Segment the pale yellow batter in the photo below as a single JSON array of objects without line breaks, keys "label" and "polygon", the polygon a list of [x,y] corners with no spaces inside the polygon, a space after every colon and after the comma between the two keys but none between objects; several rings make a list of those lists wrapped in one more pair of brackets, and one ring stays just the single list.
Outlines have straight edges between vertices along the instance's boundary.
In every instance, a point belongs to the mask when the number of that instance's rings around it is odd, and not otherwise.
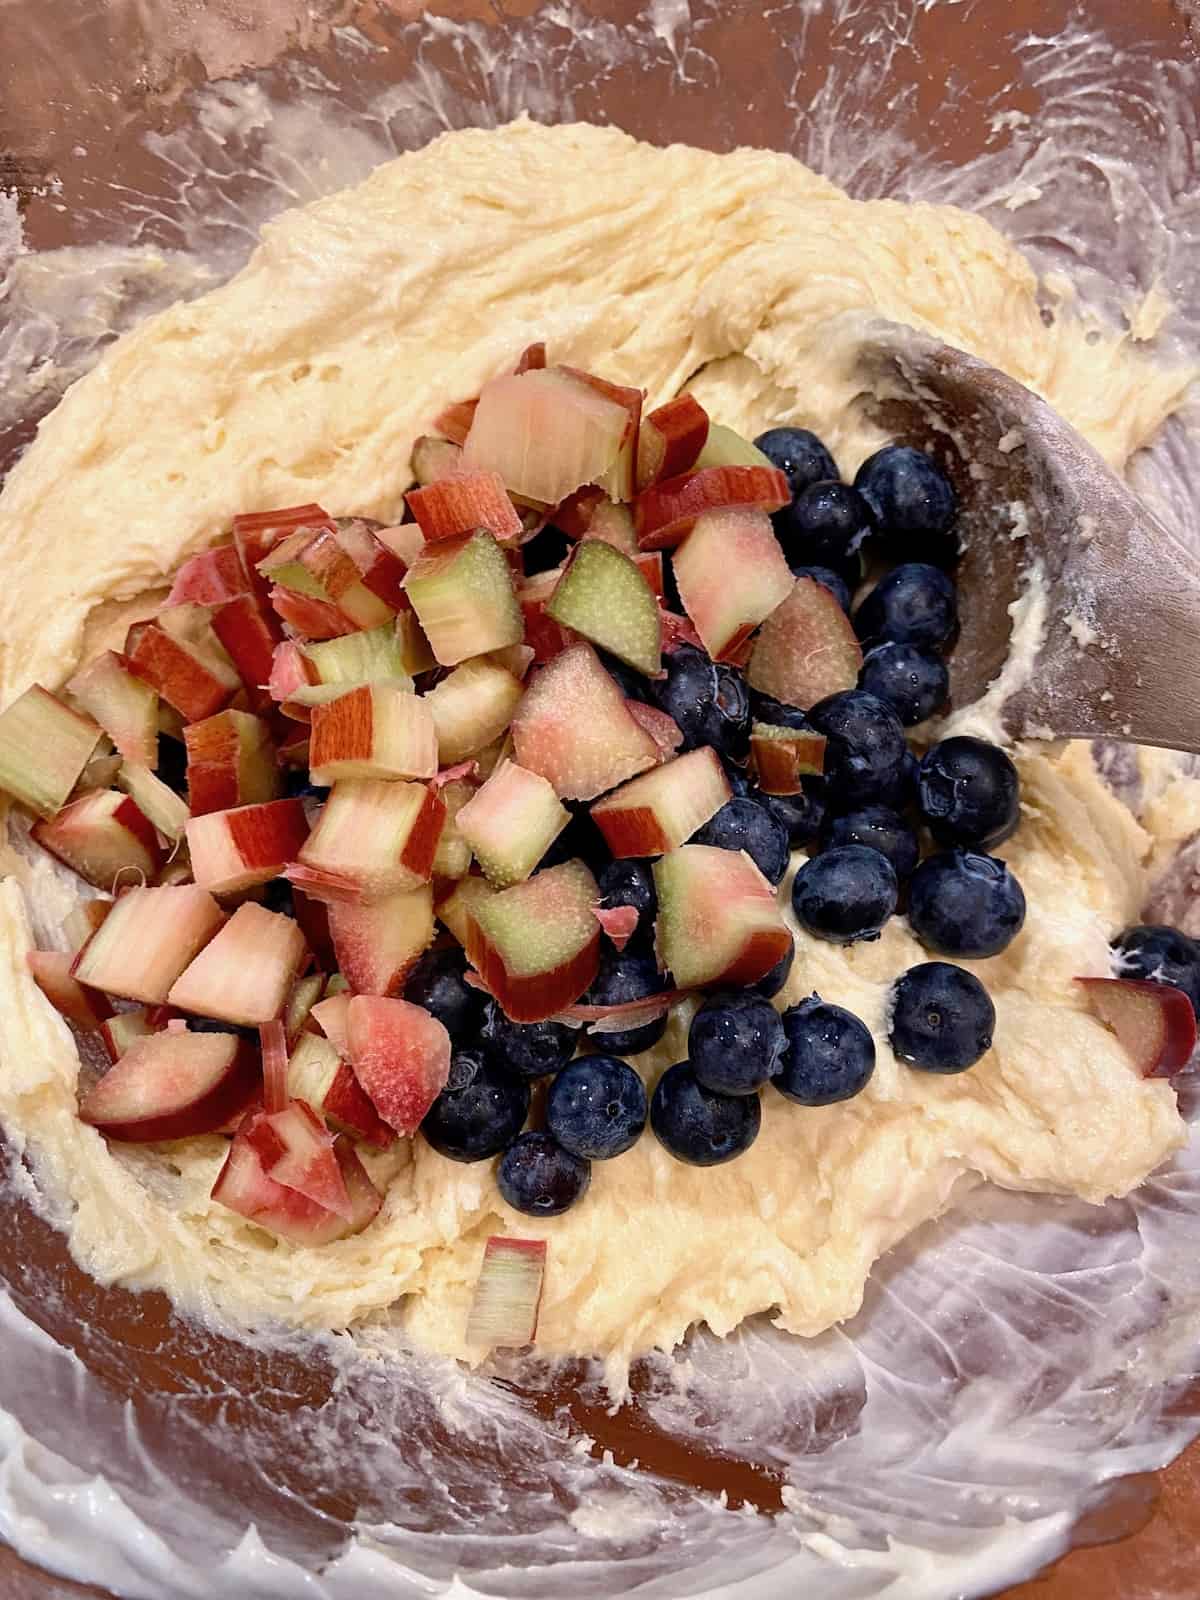
[{"label": "pale yellow batter", "polygon": [[[522,124],[456,134],[379,169],[362,186],[279,218],[244,271],[224,288],[152,319],[117,343],[52,413],[0,498],[0,699],[36,680],[54,687],[110,629],[124,602],[136,602],[243,512],[317,498],[332,512],[396,517],[409,481],[410,446],[446,401],[469,394],[537,337],[560,359],[645,387],[653,406],[687,383],[717,419],[752,434],[777,421],[816,427],[848,474],[879,440],[857,406],[853,335],[865,310],[926,328],[1000,366],[1044,395],[1119,469],[1179,403],[1189,375],[1155,365],[1117,334],[1089,343],[1076,321],[1043,322],[1029,265],[982,220],[954,210],[856,201],[782,155],[648,148],[611,129]],[[805,1111],[766,1091],[762,1135],[747,1156],[719,1169],[685,1168],[646,1135],[627,1156],[595,1166],[590,1194],[572,1213],[543,1223],[507,1211],[487,1164],[454,1165],[417,1140],[369,1162],[389,1190],[381,1217],[361,1236],[312,1251],[277,1242],[207,1199],[226,1145],[208,1138],[156,1152],[110,1146],[74,1118],[76,1059],[70,1035],[24,974],[30,932],[17,876],[0,887],[0,1118],[69,1211],[73,1250],[100,1279],[167,1288],[182,1304],[335,1328],[393,1306],[423,1344],[462,1356],[466,1310],[487,1234],[504,1230],[551,1241],[539,1347],[604,1354],[617,1381],[630,1354],[678,1340],[695,1320],[724,1333],[752,1312],[777,1307],[783,1327],[809,1335],[854,1312],[873,1261],[912,1226],[940,1211],[962,1175],[1098,1200],[1133,1188],[1183,1141],[1171,1086],[1137,1079],[1116,1041],[1081,1008],[1073,975],[1106,973],[1109,935],[1139,914],[1148,881],[1200,819],[1200,785],[1155,757],[1144,830],[1099,782],[1086,747],[1020,752],[1026,816],[1005,853],[1023,882],[1031,910],[1024,932],[1003,956],[976,964],[998,1006],[995,1049],[970,1073],[943,1079],[898,1066],[886,1048],[885,1004],[891,979],[925,954],[896,919],[880,942],[841,950],[803,937],[783,1005],[813,990],[859,1013],[874,1032],[880,1061],[869,1091],[843,1106]],[[687,1007],[643,1065],[649,1076],[684,1054]],[[60,890],[46,865],[18,869],[38,904]]]}]

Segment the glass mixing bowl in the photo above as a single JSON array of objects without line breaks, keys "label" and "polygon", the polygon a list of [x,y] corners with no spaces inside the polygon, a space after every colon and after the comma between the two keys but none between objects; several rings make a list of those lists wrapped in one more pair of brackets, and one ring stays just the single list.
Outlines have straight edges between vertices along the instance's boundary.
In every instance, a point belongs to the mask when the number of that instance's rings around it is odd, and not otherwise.
[{"label": "glass mixing bowl", "polygon": [[[682,1353],[638,1365],[631,1399],[614,1412],[587,1362],[551,1370],[513,1355],[474,1375],[425,1358],[372,1359],[344,1338],[228,1337],[174,1314],[164,1297],[99,1286],[76,1270],[35,1192],[22,1152],[9,1150],[0,1249],[5,1362],[0,1365],[0,1528],[21,1555],[3,1592],[24,1597],[395,1596],[782,1596],[812,1590],[831,1600],[986,1594],[1063,1552],[1085,1512],[1090,1537],[1120,1531],[1120,1513],[1096,1514],[1114,1483],[1165,1464],[1197,1429],[1187,1398],[1200,1350],[1199,1147],[1196,1141],[1131,1199],[1101,1208],[980,1188],[881,1263],[857,1319],[813,1342],[788,1339],[762,1318],[723,1343],[698,1332]],[[1196,350],[1200,303],[1196,60],[1185,11],[1165,0],[779,0],[769,7],[730,0],[450,0],[429,12],[402,1],[184,0],[16,0],[0,27],[0,287],[0,470],[106,342],[147,312],[216,283],[244,261],[263,219],[343,184],[446,129],[512,118],[610,120],[653,142],[770,146],[794,153],[857,194],[967,203],[1018,241],[1045,275],[1047,317],[1066,281],[1104,318],[1170,306],[1159,339]],[[1186,538],[1200,542],[1186,471],[1195,469],[1195,415],[1177,419],[1134,470],[1139,488]],[[1198,917],[1187,861],[1159,897],[1174,921]]]}]

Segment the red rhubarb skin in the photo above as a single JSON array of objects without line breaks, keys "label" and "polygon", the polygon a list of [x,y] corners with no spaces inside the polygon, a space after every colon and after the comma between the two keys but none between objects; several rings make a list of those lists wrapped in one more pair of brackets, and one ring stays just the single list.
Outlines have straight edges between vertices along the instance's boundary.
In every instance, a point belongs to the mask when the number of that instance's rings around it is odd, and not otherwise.
[{"label": "red rhubarb skin", "polygon": [[511,1020],[520,1023],[546,1020],[573,1004],[595,980],[599,965],[600,929],[598,924],[594,936],[567,962],[550,972],[522,977],[510,975],[502,957],[489,942],[473,918],[467,914],[467,954],[486,986]]},{"label": "red rhubarb skin", "polygon": [[202,662],[155,623],[136,624],[129,632],[123,662],[132,673],[150,684],[188,722],[199,721],[222,710],[235,693],[205,668]]},{"label": "red rhubarb skin", "polygon": [[[231,1066],[211,1089],[196,1099],[159,1116],[126,1122],[105,1123],[100,1130],[107,1136],[120,1142],[144,1143],[173,1140],[217,1131],[225,1124],[247,1110],[262,1087],[261,1067],[257,1053],[248,1041],[241,1040]],[[90,1122],[85,1102],[80,1112],[81,1121]]]},{"label": "red rhubarb skin", "polygon": [[736,506],[751,506],[774,512],[790,502],[790,492],[785,475],[777,469],[757,466],[728,466],[707,468],[656,484],[637,497],[634,506],[635,528],[640,549],[647,550],[676,547],[705,511]]}]

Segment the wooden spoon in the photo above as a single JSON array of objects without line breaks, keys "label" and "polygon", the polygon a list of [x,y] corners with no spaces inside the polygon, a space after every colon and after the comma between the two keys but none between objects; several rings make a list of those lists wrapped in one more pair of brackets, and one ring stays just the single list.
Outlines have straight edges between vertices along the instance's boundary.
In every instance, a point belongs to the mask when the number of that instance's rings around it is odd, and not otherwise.
[{"label": "wooden spoon", "polygon": [[[1014,737],[1099,737],[1200,752],[1200,562],[1156,519],[1083,438],[1035,394],[997,369],[911,328],[874,323],[862,357],[877,417],[890,432],[945,459],[962,497],[960,533],[966,547],[957,573],[962,634],[950,657],[952,707],[958,711],[988,695],[1003,728]],[[1027,671],[1015,659],[1002,679],[1014,637]]]}]

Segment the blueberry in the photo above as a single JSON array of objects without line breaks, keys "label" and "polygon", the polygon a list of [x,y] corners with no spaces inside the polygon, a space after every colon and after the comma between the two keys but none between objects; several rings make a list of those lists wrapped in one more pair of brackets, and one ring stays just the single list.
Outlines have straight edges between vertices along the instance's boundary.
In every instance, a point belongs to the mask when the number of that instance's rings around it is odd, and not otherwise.
[{"label": "blueberry", "polygon": [[569,801],[564,803],[571,814],[571,820],[550,846],[539,864],[540,869],[577,859],[581,860],[596,874],[612,859],[605,839],[591,816],[588,803]]},{"label": "blueberry", "polygon": [[497,1169],[497,1184],[503,1199],[515,1209],[531,1216],[554,1216],[562,1214],[584,1196],[590,1184],[591,1170],[589,1161],[564,1149],[549,1133],[528,1132],[519,1136],[505,1153]]},{"label": "blueberry", "polygon": [[985,854],[955,848],[931,856],[918,867],[910,880],[909,921],[913,932],[926,948],[945,955],[976,959],[994,956],[1006,948],[1023,926],[1026,902],[1022,889],[1003,861]]},{"label": "blueberry", "polygon": [[1162,925],[1134,925],[1124,930],[1114,943],[1113,967],[1117,976],[1163,983],[1182,990],[1188,997],[1200,1018],[1200,945],[1176,928]]},{"label": "blueberry", "polygon": [[311,781],[307,768],[297,767],[287,767],[283,774],[283,793],[285,798],[301,798],[323,803],[329,793],[329,787],[316,784]]},{"label": "blueberry", "polygon": [[530,1098],[529,1084],[491,1064],[473,1052],[463,1052],[452,1061],[452,1079],[462,1087],[451,1088],[449,1082],[433,1102],[420,1127],[430,1146],[449,1159],[468,1162],[491,1158],[507,1148],[520,1131],[528,1113]]},{"label": "blueberry", "polygon": [[851,590],[847,581],[839,573],[826,566],[797,564],[791,566],[792,576],[798,578],[807,577],[820,584],[832,593],[843,611],[849,615],[851,604]]},{"label": "blueberry", "polygon": [[[652,952],[628,946],[621,952],[602,942],[597,976],[580,1003],[592,1005],[620,1005],[659,994],[667,988],[666,978],[659,971]],[[657,1043],[666,1028],[666,1015],[661,1015],[644,1021],[634,1017],[628,1029],[589,1035],[589,1039],[607,1054],[623,1056],[637,1054]]]},{"label": "blueberry", "polygon": [[635,669],[604,651],[598,651],[603,665],[617,684],[625,698],[644,702],[650,699],[652,686],[649,680]]},{"label": "blueberry", "polygon": [[732,1096],[712,1092],[699,1084],[689,1062],[683,1061],[665,1070],[651,1099],[650,1124],[657,1138],[672,1156],[691,1165],[710,1166],[728,1161],[743,1153],[756,1140],[761,1124],[761,1101],[756,1094]]},{"label": "blueberry", "polygon": [[452,1054],[447,1080],[443,1090],[447,1092],[458,1091],[469,1086],[484,1068],[483,1056],[476,1050],[459,1050]]},{"label": "blueberry", "polygon": [[790,427],[775,427],[759,435],[753,442],[787,478],[793,498],[809,486],[822,480],[838,479],[839,475],[835,460],[817,435],[806,429]]},{"label": "blueberry", "polygon": [[555,569],[562,564],[572,546],[572,541],[556,527],[548,525],[520,548],[526,577]]},{"label": "blueberry", "polygon": [[668,1022],[668,1014],[664,1012],[640,1024],[635,1022],[628,1027],[619,1030],[590,1033],[588,1037],[589,1041],[607,1053],[623,1057],[635,1056],[654,1047],[664,1035]]},{"label": "blueberry", "polygon": [[807,1106],[826,1105],[851,1098],[863,1090],[874,1072],[875,1048],[871,1033],[856,1015],[815,995],[784,1011],[782,1021],[787,1041],[780,1071],[772,1081],[777,1089],[789,1099]]},{"label": "blueberry", "polygon": [[908,754],[903,727],[891,706],[863,690],[846,690],[826,697],[809,711],[810,722],[827,738],[824,775],[831,799],[841,808],[851,808],[871,803],[895,804],[904,786],[904,763]]},{"label": "blueberry", "polygon": [[748,752],[750,719],[748,691],[739,673],[730,666],[713,664],[704,652],[691,645],[682,645],[665,656],[666,677],[650,686],[654,702],[676,721],[684,735],[685,751],[707,745],[732,760],[744,760]]},{"label": "blueberry", "polygon": [[957,625],[957,597],[954,583],[939,567],[925,563],[910,562],[896,567],[884,576],[858,606],[852,621],[859,638],[868,643],[897,642],[932,651],[945,644],[952,636]]},{"label": "blueberry", "polygon": [[707,823],[693,835],[693,842],[730,850],[739,850],[747,853],[770,883],[778,884],[786,873],[789,857],[789,832],[767,808],[751,798],[734,797],[725,803]]},{"label": "blueberry", "polygon": [[294,917],[295,911],[292,886],[286,878],[279,877],[271,880],[264,886],[262,903],[265,908],[275,913]]},{"label": "blueberry", "polygon": [[257,1044],[259,1039],[259,1032],[256,1027],[240,1025],[217,1019],[204,1017],[187,1017],[188,1031],[198,1033],[227,1033],[247,1039]]},{"label": "blueberry", "polygon": [[812,726],[805,712],[763,693],[751,691],[751,707],[753,721],[803,731],[809,730]]},{"label": "blueberry", "polygon": [[953,486],[930,455],[904,446],[887,446],[869,457],[858,470],[853,483],[869,503],[888,547],[909,557],[936,561],[940,565],[951,565],[957,559],[958,547],[952,532],[958,513],[958,500]]},{"label": "blueberry", "polygon": [[430,950],[420,957],[408,976],[403,993],[406,1001],[423,1007],[445,1027],[455,1045],[476,1042],[483,1022],[487,1001],[485,994],[466,983],[467,960],[463,951],[455,945]]},{"label": "blueberry", "polygon": [[722,991],[710,994],[693,1017],[688,1036],[688,1055],[695,1078],[702,1087],[720,1094],[745,1095],[754,1093],[777,1072],[785,1043],[783,1023],[768,999],[742,992]]},{"label": "blueberry", "polygon": [[1020,821],[1020,784],[1016,767],[1006,753],[995,745],[978,738],[957,736],[942,741],[931,748],[921,760],[918,781],[918,803],[934,837],[940,844],[974,846],[987,851],[1011,836]]},{"label": "blueberry", "polygon": [[926,1071],[954,1073],[969,1069],[992,1045],[996,1011],[984,985],[972,974],[950,963],[930,962],[912,967],[893,986],[889,1038],[896,1057]]},{"label": "blueberry", "polygon": [[161,732],[157,740],[156,776],[177,794],[186,795],[187,783],[186,777],[187,759],[186,748],[183,741]]},{"label": "blueberry", "polygon": [[627,906],[633,907],[638,912],[638,923],[630,942],[635,945],[643,945],[652,938],[658,905],[652,870],[648,862],[634,858],[624,858],[608,863],[600,872],[597,879],[601,905],[609,909]]},{"label": "blueberry", "polygon": [[767,999],[773,998],[782,990],[788,979],[795,959],[795,944],[793,940],[785,954],[767,974],[742,992],[759,995]]},{"label": "blueberry", "polygon": [[798,921],[809,933],[828,942],[843,944],[876,939],[896,908],[898,897],[898,880],[890,861],[877,850],[864,845],[854,844],[835,847],[809,860],[799,870],[792,884],[792,905]]},{"label": "blueberry", "polygon": [[806,845],[818,834],[827,812],[823,793],[813,785],[802,793],[790,796],[767,796],[756,790],[751,791],[752,797],[769,812],[783,827],[788,835],[790,846],[797,847]]},{"label": "blueberry", "polygon": [[553,1080],[546,1102],[546,1128],[569,1153],[589,1159],[609,1159],[628,1151],[636,1143],[645,1126],[648,1113],[647,1095],[641,1077],[625,1062],[610,1055],[593,1055],[573,1061]]},{"label": "blueberry", "polygon": [[911,874],[919,861],[919,846],[915,832],[896,811],[884,806],[872,804],[827,820],[820,834],[821,847],[824,851],[847,845],[862,845],[878,851],[890,861],[899,882],[904,882]]},{"label": "blueberry", "polygon": [[949,691],[949,672],[943,660],[910,644],[888,641],[868,651],[859,678],[859,687],[890,705],[906,728],[915,726],[933,715],[945,704]]},{"label": "blueberry", "polygon": [[484,1055],[490,1065],[524,1079],[532,1080],[559,1071],[574,1055],[578,1039],[578,1030],[570,1026],[550,1021],[522,1024],[511,1021],[494,1000],[486,1002],[480,1033]]},{"label": "blueberry", "polygon": [[786,507],[773,515],[773,525],[788,564],[829,567],[849,584],[857,583],[862,575],[861,548],[872,530],[873,520],[870,505],[855,488],[837,481],[823,481],[808,486]]}]

